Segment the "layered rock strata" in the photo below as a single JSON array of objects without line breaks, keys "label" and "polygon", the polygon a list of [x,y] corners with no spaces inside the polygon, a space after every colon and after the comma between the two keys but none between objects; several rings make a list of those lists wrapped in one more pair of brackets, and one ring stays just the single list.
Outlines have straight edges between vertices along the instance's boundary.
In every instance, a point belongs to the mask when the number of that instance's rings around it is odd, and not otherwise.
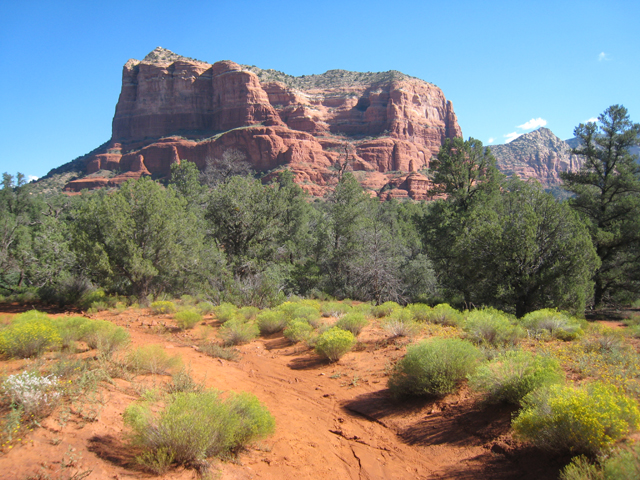
[{"label": "layered rock strata", "polygon": [[[157,48],[141,61],[129,60],[123,68],[122,88],[112,125],[112,138],[103,147],[78,161],[90,177],[72,181],[64,188],[68,191],[115,185],[142,175],[167,176],[173,163],[188,159],[203,169],[207,160],[219,158],[230,149],[240,151],[257,171],[265,172],[281,168],[291,168],[297,182],[314,195],[322,195],[337,182],[336,164],[346,162],[367,189],[385,196],[401,196],[404,190],[410,198],[424,198],[428,179],[417,172],[428,167],[431,156],[436,154],[445,139],[462,135],[451,103],[436,86],[394,71],[382,73],[361,73],[333,70],[321,75],[293,77],[275,71],[242,66],[228,60],[211,64],[177,55],[165,49]],[[103,171],[120,172],[109,178],[99,176]]]}]

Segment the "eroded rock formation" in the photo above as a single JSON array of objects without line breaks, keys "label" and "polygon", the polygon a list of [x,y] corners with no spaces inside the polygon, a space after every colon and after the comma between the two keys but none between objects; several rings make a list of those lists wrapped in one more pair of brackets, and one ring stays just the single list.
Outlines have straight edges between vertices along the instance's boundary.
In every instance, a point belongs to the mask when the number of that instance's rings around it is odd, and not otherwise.
[{"label": "eroded rock formation", "polygon": [[[220,158],[229,148],[240,151],[256,170],[265,172],[285,167],[293,170],[297,182],[314,195],[321,195],[337,181],[334,165],[345,160],[366,188],[386,196],[425,198],[429,179],[417,172],[428,166],[431,156],[437,152],[445,139],[462,135],[451,103],[436,86],[394,71],[382,73],[361,73],[333,70],[321,75],[294,77],[275,71],[243,66],[226,60],[212,64],[180,56],[159,47],[141,60],[128,60],[123,69],[122,89],[113,120],[111,140],[97,150],[77,161],[89,176],[71,182],[64,188],[68,191],[116,185],[128,179],[147,174],[162,176],[169,174],[172,163],[187,159],[204,169],[207,159]],[[100,176],[100,172],[117,172],[106,176]]]},{"label": "eroded rock formation", "polygon": [[508,176],[517,175],[522,178],[535,178],[545,187],[557,186],[561,183],[560,172],[573,171],[579,170],[584,162],[582,158],[571,153],[571,146],[554,135],[552,131],[543,127],[532,132],[522,135],[511,142],[503,145],[490,146],[491,151],[496,158],[499,169]]}]

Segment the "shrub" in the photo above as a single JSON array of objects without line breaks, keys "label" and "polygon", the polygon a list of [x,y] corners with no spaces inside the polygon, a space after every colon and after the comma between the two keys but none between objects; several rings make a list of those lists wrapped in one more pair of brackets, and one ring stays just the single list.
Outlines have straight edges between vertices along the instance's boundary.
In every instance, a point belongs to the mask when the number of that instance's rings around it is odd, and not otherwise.
[{"label": "shrub", "polygon": [[402,308],[397,302],[389,301],[377,306],[372,308],[372,315],[375,317],[380,318],[391,315],[393,312]]},{"label": "shrub", "polygon": [[333,327],[321,334],[317,339],[315,349],[317,353],[332,362],[336,362],[354,346],[356,342],[355,335],[351,332],[337,327]]},{"label": "shrub", "polygon": [[207,315],[212,313],[215,309],[214,305],[211,302],[206,301],[198,303],[197,308],[199,312],[203,315]]},{"label": "shrub", "polygon": [[84,340],[90,348],[97,349],[106,354],[110,354],[122,348],[128,344],[130,340],[130,334],[123,328],[117,326],[107,321],[101,320],[91,320],[80,326],[80,339]]},{"label": "shrub", "polygon": [[421,327],[418,323],[413,320],[413,316],[410,310],[404,309],[397,309],[383,323],[383,329],[389,334],[391,338],[404,337],[408,337],[410,338],[417,334]]},{"label": "shrub", "polygon": [[519,326],[512,324],[508,316],[501,311],[491,308],[484,308],[486,309],[472,311],[467,314],[463,328],[470,340],[475,343],[495,346],[516,344],[523,334],[522,330]]},{"label": "shrub", "polygon": [[517,351],[508,351],[498,356],[491,361],[479,366],[476,372],[469,379],[472,388],[486,393],[489,402],[503,402],[515,404],[519,404],[526,395],[537,388],[559,382],[564,378],[558,361],[550,357],[537,356],[529,352],[519,350]]},{"label": "shrub", "polygon": [[250,342],[259,335],[259,327],[253,322],[245,322],[239,319],[234,319],[228,321],[221,327],[219,331],[225,345],[238,345]]},{"label": "shrub", "polygon": [[179,328],[184,329],[190,329],[194,327],[198,322],[202,321],[202,315],[192,308],[187,310],[183,310],[175,314],[174,317]]},{"label": "shrub", "polygon": [[355,312],[350,312],[345,315],[337,321],[335,326],[341,329],[351,332],[353,335],[358,336],[362,330],[364,328],[368,325],[368,321],[363,313]]},{"label": "shrub", "polygon": [[640,412],[635,401],[623,395],[617,387],[598,382],[586,386],[578,387],[553,385],[536,390],[525,397],[523,401],[524,406],[519,415],[513,420],[512,425],[517,433],[537,446],[546,450],[594,455],[607,450],[616,442],[640,425]]},{"label": "shrub", "polygon": [[139,461],[156,471],[166,470],[172,463],[206,469],[206,459],[215,456],[219,456],[236,450],[247,443],[272,434],[275,427],[275,422],[272,416],[256,397],[248,393],[234,394],[224,401],[217,392],[208,390],[200,393],[188,392],[176,393],[166,399],[164,408],[156,414],[154,405],[147,403],[133,404],[126,409],[124,419],[133,432],[132,439],[135,446],[144,450],[144,454],[139,457]]},{"label": "shrub", "polygon": [[582,455],[574,458],[571,463],[564,468],[560,475],[560,480],[637,480],[640,476],[640,445],[636,444],[616,449],[611,455],[600,458],[600,465],[591,464],[587,458]]},{"label": "shrub", "polygon": [[457,326],[462,322],[464,317],[462,313],[452,307],[448,304],[445,303],[436,305],[427,316],[427,321],[446,326]]},{"label": "shrub", "polygon": [[185,294],[180,297],[180,304],[183,306],[187,306],[191,307],[195,306],[197,302],[196,298],[190,295],[186,294]]},{"label": "shrub", "polygon": [[101,289],[97,289],[84,293],[76,303],[79,308],[85,311],[92,307],[93,304],[97,302],[101,302],[105,301],[106,297],[105,292]]},{"label": "shrub", "polygon": [[162,301],[156,301],[151,304],[151,309],[152,313],[156,315],[163,314],[168,314],[175,313],[177,309],[174,303],[170,301],[160,300]]},{"label": "shrub", "polygon": [[230,361],[238,361],[240,357],[239,353],[236,349],[222,346],[215,343],[207,342],[200,345],[200,351],[207,355],[215,358],[219,358],[224,359]]},{"label": "shrub", "polygon": [[91,320],[84,317],[76,317],[65,317],[54,319],[53,321],[57,326],[61,339],[61,344],[62,348],[70,348],[74,347],[76,341],[81,340],[81,331],[83,326]]},{"label": "shrub", "polygon": [[234,305],[230,303],[224,302],[218,306],[214,308],[214,313],[219,321],[224,323],[235,318],[238,312],[238,308]]},{"label": "shrub", "polygon": [[338,318],[350,311],[351,307],[342,303],[338,302],[327,302],[322,304],[321,311],[323,316],[328,317],[333,317]]},{"label": "shrub", "polygon": [[12,403],[22,407],[25,414],[32,414],[36,416],[42,416],[48,413],[55,405],[61,394],[57,391],[58,383],[58,378],[52,375],[48,376],[42,376],[36,372],[23,372],[15,375],[10,375],[2,384],[1,391],[10,399]]},{"label": "shrub", "polygon": [[261,334],[267,335],[282,331],[286,327],[287,323],[285,315],[281,312],[277,311],[265,310],[260,313],[257,317],[258,326]]},{"label": "shrub", "polygon": [[527,314],[518,321],[525,329],[535,336],[543,334],[547,334],[559,339],[567,341],[575,339],[583,333],[580,323],[578,320],[554,309],[542,309]]},{"label": "shrub", "polygon": [[181,392],[197,392],[195,393],[203,392],[205,388],[204,385],[196,382],[191,375],[189,370],[182,368],[179,371],[173,374],[171,383],[167,384],[166,387],[168,393],[173,394]]},{"label": "shrub", "polygon": [[455,338],[436,338],[429,341],[424,341],[408,347],[406,355],[397,363],[389,380],[388,385],[394,395],[417,395],[440,396],[454,392],[458,387],[459,383],[475,370],[476,365],[481,355],[478,349],[468,341]]},{"label": "shrub", "polygon": [[0,352],[12,357],[16,357],[25,358],[40,355],[45,349],[59,347],[62,342],[57,326],[46,314],[33,310],[16,316],[10,325],[0,331]]},{"label": "shrub", "polygon": [[412,315],[414,320],[420,322],[425,322],[429,321],[432,317],[432,313],[433,309],[429,306],[425,304],[418,303],[412,304],[405,307],[410,311]]},{"label": "shrub", "polygon": [[605,480],[631,480],[640,478],[640,444],[636,444],[618,449],[611,455],[603,460],[602,467]]},{"label": "shrub", "polygon": [[146,345],[130,352],[127,356],[128,363],[134,371],[143,372],[147,372],[153,374],[166,374],[168,370],[181,364],[180,358],[176,356],[170,357],[160,345]]},{"label": "shrub", "polygon": [[303,342],[301,341],[307,342],[311,339],[314,329],[310,324],[305,321],[301,319],[297,319],[290,322],[283,332],[284,336],[293,343]]},{"label": "shrub", "polygon": [[292,319],[301,319],[305,320],[314,327],[318,326],[321,315],[319,310],[313,307],[309,306],[300,305],[299,307],[292,311]]},{"label": "shrub", "polygon": [[260,312],[260,309],[256,307],[252,306],[246,306],[239,309],[238,312],[239,315],[246,320],[254,320]]}]

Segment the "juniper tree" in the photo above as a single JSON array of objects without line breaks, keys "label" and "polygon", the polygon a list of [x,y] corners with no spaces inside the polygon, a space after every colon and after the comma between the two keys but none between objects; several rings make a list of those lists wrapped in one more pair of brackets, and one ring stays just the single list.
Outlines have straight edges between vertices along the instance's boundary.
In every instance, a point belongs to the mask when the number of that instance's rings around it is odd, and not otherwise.
[{"label": "juniper tree", "polygon": [[626,108],[620,105],[613,105],[598,117],[598,123],[592,122],[579,125],[573,132],[580,142],[573,152],[584,157],[585,162],[580,171],[561,173],[565,189],[574,194],[569,202],[573,209],[578,212],[588,228],[601,264],[594,277],[595,286],[594,303],[599,306],[617,293],[640,293],[640,168],[637,157],[631,154],[631,147],[640,144],[640,124],[631,122]]}]

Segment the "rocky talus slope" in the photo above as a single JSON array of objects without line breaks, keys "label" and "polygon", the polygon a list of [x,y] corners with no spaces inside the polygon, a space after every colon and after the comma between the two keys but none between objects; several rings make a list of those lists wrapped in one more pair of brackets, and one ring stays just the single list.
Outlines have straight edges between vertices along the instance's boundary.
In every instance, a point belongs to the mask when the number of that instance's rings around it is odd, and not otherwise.
[{"label": "rocky talus slope", "polygon": [[257,171],[266,172],[287,168],[293,171],[297,182],[313,195],[321,196],[337,182],[336,166],[346,161],[364,187],[384,198],[425,198],[429,180],[421,173],[446,139],[462,135],[452,104],[436,85],[396,72],[366,73],[332,70],[320,75],[293,77],[280,72],[223,61],[212,64],[181,56],[159,47],[140,61],[131,59],[123,67],[122,88],[112,124],[112,139],[89,154],[51,172],[79,170],[84,176],[67,184],[65,189],[70,192],[105,186],[115,186],[129,179],[149,174],[159,177],[168,175],[172,163],[187,159],[204,168],[207,160],[219,158],[228,150],[240,151]]}]

